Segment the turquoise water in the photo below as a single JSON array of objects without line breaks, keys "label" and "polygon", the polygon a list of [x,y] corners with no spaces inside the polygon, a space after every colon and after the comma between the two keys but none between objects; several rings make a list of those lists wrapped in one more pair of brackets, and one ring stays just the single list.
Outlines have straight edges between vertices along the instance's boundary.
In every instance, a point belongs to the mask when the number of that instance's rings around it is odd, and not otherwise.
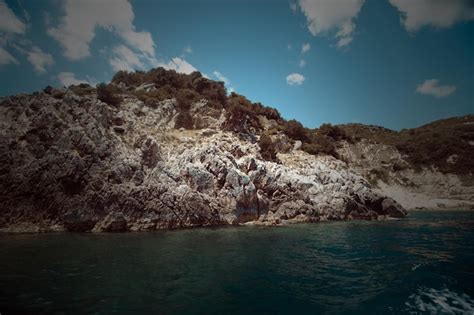
[{"label": "turquoise water", "polygon": [[297,225],[277,228],[249,227],[120,234],[74,234],[6,235],[0,236],[0,313],[41,314],[134,314],[138,313],[171,314],[316,314],[320,313],[371,314],[427,313],[474,314],[474,212],[413,212],[409,219],[380,222],[338,222]]}]

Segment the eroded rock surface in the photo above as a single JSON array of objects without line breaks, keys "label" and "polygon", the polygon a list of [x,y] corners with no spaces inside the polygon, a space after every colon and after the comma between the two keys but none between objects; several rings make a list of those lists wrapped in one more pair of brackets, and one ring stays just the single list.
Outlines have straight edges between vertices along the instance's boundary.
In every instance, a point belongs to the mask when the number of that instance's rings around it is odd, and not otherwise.
[{"label": "eroded rock surface", "polygon": [[467,170],[462,174],[442,173],[433,166],[426,166],[415,169],[409,162],[406,156],[399,152],[395,146],[374,143],[364,140],[354,144],[344,143],[338,153],[347,161],[352,170],[370,181],[377,192],[395,199],[405,208],[410,210],[417,209],[428,209],[432,210],[439,209],[453,209],[457,210],[466,209],[474,209],[474,176]]},{"label": "eroded rock surface", "polygon": [[[208,108],[206,99],[193,103],[191,109],[197,130],[174,129],[178,111],[176,99],[169,99],[150,106],[131,95],[125,95],[119,106],[112,106],[97,99],[95,93],[78,96],[69,89],[62,89],[60,98],[44,92],[3,98],[0,107],[0,208],[0,228],[4,231],[49,231],[64,230],[82,232],[114,232],[241,224],[257,224],[274,225],[295,222],[312,222],[334,220],[397,218],[406,216],[407,212],[396,202],[373,190],[365,179],[348,168],[347,164],[331,156],[309,154],[300,150],[301,142],[297,143],[284,153],[278,153],[278,162],[262,160],[257,133],[244,135],[225,130],[224,110]],[[140,89],[152,89],[151,84]]]}]

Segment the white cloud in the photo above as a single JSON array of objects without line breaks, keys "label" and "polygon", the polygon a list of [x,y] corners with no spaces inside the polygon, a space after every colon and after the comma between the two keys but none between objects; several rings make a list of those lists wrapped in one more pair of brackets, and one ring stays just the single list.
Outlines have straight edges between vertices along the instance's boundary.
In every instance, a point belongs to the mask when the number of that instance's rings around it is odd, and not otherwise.
[{"label": "white cloud", "polygon": [[306,66],[306,61],[303,59],[301,59],[299,63],[299,66],[302,68]]},{"label": "white cloud", "polygon": [[428,79],[430,80],[426,80],[421,84],[417,87],[416,92],[421,93],[419,94],[429,95],[433,96],[437,98],[440,98],[448,96],[456,91],[456,87],[455,86],[447,85],[439,85],[439,80],[435,79]]},{"label": "white cloud", "polygon": [[310,33],[314,36],[326,35],[328,32],[336,31],[335,37],[338,41],[336,46],[341,47],[348,45],[353,40],[353,33],[356,27],[353,20],[357,17],[365,0],[299,0],[299,5],[302,11],[306,16]]},{"label": "white cloud", "polygon": [[4,65],[12,63],[17,64],[18,64],[18,62],[16,58],[12,56],[9,52],[4,49],[5,48],[0,47],[0,65]]},{"label": "white cloud", "polygon": [[61,85],[65,86],[76,85],[83,83],[91,84],[89,82],[85,80],[81,80],[76,78],[74,73],[70,72],[60,72],[57,77]]},{"label": "white cloud", "polygon": [[141,60],[140,56],[124,45],[120,45],[113,48],[112,52],[114,56],[108,61],[112,67],[114,71],[124,70],[129,71],[140,69],[144,66]]},{"label": "white cloud", "polygon": [[[155,46],[154,42],[151,36],[151,33],[147,32],[137,32],[133,30],[129,30],[121,34],[129,45],[134,48],[143,53],[149,56],[154,56],[155,52],[154,48]],[[133,29],[135,28],[132,26]]]},{"label": "white cloud", "polygon": [[353,41],[353,37],[343,37],[342,39],[341,37],[337,43],[337,47],[340,48],[341,48],[348,45]]},{"label": "white cloud", "polygon": [[294,85],[300,85],[304,83],[305,77],[302,75],[298,73],[293,73],[289,75],[286,78],[287,83],[291,86]]},{"label": "white cloud", "polygon": [[291,44],[287,44],[287,48],[288,50],[292,50],[292,45]]},{"label": "white cloud", "polygon": [[303,54],[307,52],[311,49],[311,47],[309,43],[306,43],[302,45],[301,52]]},{"label": "white cloud", "polygon": [[184,49],[184,53],[190,54],[193,53],[192,47],[190,46],[186,46]]},{"label": "white cloud", "polygon": [[151,57],[155,53],[154,49],[155,45],[149,32],[137,32],[133,23],[134,15],[131,4],[126,0],[116,0],[112,2],[104,0],[86,0],[80,1],[68,0],[64,2],[65,15],[61,19],[60,24],[56,27],[49,27],[48,34],[58,41],[64,47],[64,55],[71,60],[76,60],[90,56],[90,44],[95,35],[95,29],[99,27],[117,34],[129,45],[138,51]]},{"label": "white cloud", "polygon": [[51,55],[42,51],[39,47],[34,46],[27,54],[27,58],[29,62],[33,65],[36,72],[41,73],[45,73],[46,71],[45,67],[51,65],[55,62],[54,61]]},{"label": "white cloud", "polygon": [[26,30],[26,24],[19,19],[3,0],[0,0],[0,32],[11,34],[24,34]]},{"label": "white cloud", "polygon": [[[3,0],[0,0],[0,64],[7,64],[12,63],[19,64],[18,60],[5,50],[6,46],[12,47],[19,53],[17,54],[25,55],[27,59],[33,66],[34,70],[38,73],[42,73],[46,72],[46,67],[52,65],[54,62],[53,57],[49,54],[44,52],[38,47],[33,45],[32,41],[25,37],[27,26],[25,22],[19,19]],[[30,18],[29,13],[25,10],[23,10],[23,16],[27,23],[29,22]]]},{"label": "white cloud", "polygon": [[213,76],[219,81],[221,81],[225,83],[226,85],[230,84],[230,81],[223,75],[218,71],[213,71]]},{"label": "white cloud", "polygon": [[447,0],[443,1],[439,0],[389,0],[391,4],[397,8],[402,14],[402,22],[407,31],[416,31],[422,27],[430,25],[437,27],[449,27],[457,22],[474,19],[474,2],[471,0]]},{"label": "white cloud", "polygon": [[167,63],[158,63],[157,66],[160,66],[168,70],[175,70],[175,71],[180,73],[189,74],[195,71],[197,71],[197,69],[185,60],[181,58],[177,57],[173,57],[172,60]]}]

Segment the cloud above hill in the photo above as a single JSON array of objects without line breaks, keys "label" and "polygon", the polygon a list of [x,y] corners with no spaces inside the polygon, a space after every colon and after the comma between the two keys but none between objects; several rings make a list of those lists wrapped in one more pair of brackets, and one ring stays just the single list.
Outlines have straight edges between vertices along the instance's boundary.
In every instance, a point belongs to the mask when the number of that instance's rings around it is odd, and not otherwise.
[{"label": "cloud above hill", "polygon": [[58,74],[57,78],[61,85],[65,86],[76,85],[84,83],[89,84],[94,84],[86,80],[77,79],[74,73],[70,72],[62,72]]},{"label": "cloud above hill", "polygon": [[27,57],[28,61],[32,64],[34,68],[37,73],[45,73],[46,71],[46,67],[51,65],[55,63],[54,62],[52,55],[44,52],[38,47],[34,46],[27,54]]},{"label": "cloud above hill", "polygon": [[420,93],[421,94],[433,96],[437,98],[441,98],[446,97],[450,95],[456,91],[456,87],[451,85],[441,85],[439,84],[439,80],[435,79],[428,79],[430,80],[426,80],[421,84],[417,87],[416,92]]},{"label": "cloud above hill", "polygon": [[8,6],[5,2],[0,0],[0,33],[13,34],[24,34],[26,30],[26,24],[18,18]]},{"label": "cloud above hill", "polygon": [[336,45],[340,48],[346,46],[352,42],[353,38],[353,34],[356,28],[354,20],[358,15],[365,0],[333,0],[329,1],[325,0],[299,0],[298,4],[301,10],[306,17],[308,29],[313,36],[327,35],[329,33],[335,33],[334,36],[337,41]]},{"label": "cloud above hill", "polygon": [[18,60],[14,57],[7,51],[4,48],[0,47],[0,65],[4,65],[12,63],[14,64],[18,64]]},{"label": "cloud above hill", "polygon": [[298,73],[291,73],[293,74],[289,74],[286,78],[286,82],[291,86],[296,85],[302,85],[305,80],[305,77],[302,75]]},{"label": "cloud above hill", "polygon": [[51,36],[60,43],[64,50],[64,55],[71,60],[77,60],[90,56],[90,46],[91,42],[95,36],[96,29],[101,28],[114,33],[124,40],[128,45],[133,46],[136,50],[149,56],[153,56],[155,52],[155,45],[150,33],[145,31],[137,31],[134,22],[134,14],[131,4],[126,0],[117,0],[113,2],[102,0],[90,1],[92,0],[79,1],[69,0],[64,2],[64,10],[65,14],[61,17],[60,22],[56,27],[50,27],[47,32]]},{"label": "cloud above hill", "polygon": [[402,13],[402,23],[407,31],[418,31],[421,27],[430,25],[436,27],[450,27],[458,22],[474,19],[474,2],[471,0],[451,0],[447,1],[433,0],[390,0],[388,1]]}]

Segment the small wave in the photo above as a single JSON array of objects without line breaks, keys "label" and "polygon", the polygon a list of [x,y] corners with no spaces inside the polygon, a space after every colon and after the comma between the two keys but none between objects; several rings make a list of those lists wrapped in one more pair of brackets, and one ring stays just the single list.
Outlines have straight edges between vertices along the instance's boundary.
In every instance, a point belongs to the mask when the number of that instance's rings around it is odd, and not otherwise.
[{"label": "small wave", "polygon": [[423,265],[424,264],[416,264],[410,269],[413,271],[414,271]]},{"label": "small wave", "polygon": [[421,262],[423,263],[414,264],[411,269],[413,271],[415,271],[420,268],[426,266],[430,264],[426,262]]},{"label": "small wave", "polygon": [[417,294],[412,294],[409,298],[409,302],[405,302],[409,311],[416,313],[420,312],[430,314],[474,314],[474,301],[468,294],[459,294],[448,289],[437,290],[432,288],[426,288],[425,287],[418,289]]}]

